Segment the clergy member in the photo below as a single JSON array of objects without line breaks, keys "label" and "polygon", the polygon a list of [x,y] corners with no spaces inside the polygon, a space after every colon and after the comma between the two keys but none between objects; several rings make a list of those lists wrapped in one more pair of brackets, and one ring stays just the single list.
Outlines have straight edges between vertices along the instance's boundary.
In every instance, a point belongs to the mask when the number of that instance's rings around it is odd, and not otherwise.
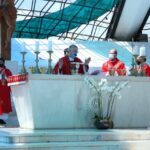
[{"label": "clergy member", "polygon": [[120,76],[124,76],[126,75],[126,71],[125,64],[117,58],[117,50],[115,49],[111,49],[109,52],[109,60],[102,65],[102,72],[104,72],[108,75],[113,76],[115,75]]},{"label": "clergy member", "polygon": [[69,53],[69,48],[65,48],[64,51],[64,56],[68,55]]},{"label": "clergy member", "polygon": [[85,74],[88,70],[88,65],[90,61],[90,58],[86,59],[84,64],[77,56],[78,52],[78,47],[76,45],[72,45],[70,46],[69,46],[68,50],[68,54],[65,56],[59,59],[59,60],[55,66],[53,72],[55,74],[62,74],[69,75],[78,73],[79,74]]},{"label": "clergy member", "polygon": [[11,102],[10,93],[11,91],[9,86],[7,86],[7,78],[12,75],[11,71],[5,67],[5,62],[3,58],[0,58],[0,125],[4,125],[7,123],[3,120],[6,120],[8,118],[8,114],[12,111]]},{"label": "clergy member", "polygon": [[136,60],[137,66],[138,64],[137,68],[137,72],[139,76],[145,76],[149,77],[150,75],[150,68],[148,64],[146,62],[146,56],[138,56]]}]

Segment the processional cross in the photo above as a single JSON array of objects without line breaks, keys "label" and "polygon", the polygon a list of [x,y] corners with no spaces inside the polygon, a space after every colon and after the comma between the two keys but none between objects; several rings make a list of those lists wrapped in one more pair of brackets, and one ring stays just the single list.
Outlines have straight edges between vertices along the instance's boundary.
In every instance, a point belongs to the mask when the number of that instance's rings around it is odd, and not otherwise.
[{"label": "processional cross", "polygon": [[14,0],[0,0],[0,57],[4,57],[2,58],[9,60],[11,59],[11,40],[12,34],[15,29],[16,19],[17,15],[17,11],[14,5]]}]

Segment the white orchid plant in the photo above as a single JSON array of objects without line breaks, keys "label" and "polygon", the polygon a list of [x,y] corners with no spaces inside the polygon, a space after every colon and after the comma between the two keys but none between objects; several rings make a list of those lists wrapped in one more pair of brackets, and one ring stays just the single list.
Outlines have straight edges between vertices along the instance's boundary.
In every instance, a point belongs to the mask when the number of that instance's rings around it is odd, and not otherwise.
[{"label": "white orchid plant", "polygon": [[[121,99],[121,95],[120,91],[129,84],[127,83],[129,82],[108,82],[107,79],[102,78],[100,82],[96,82],[93,78],[89,77],[85,77],[84,79],[85,83],[89,86],[90,89],[92,89],[93,97],[91,97],[92,101],[91,100],[93,107],[92,111],[93,110],[95,114],[94,118],[97,120],[105,120],[103,119],[111,120],[113,109],[114,104],[115,100],[120,99]],[[104,111],[104,106],[106,106],[105,110]],[[103,104],[105,103],[106,105]]]}]

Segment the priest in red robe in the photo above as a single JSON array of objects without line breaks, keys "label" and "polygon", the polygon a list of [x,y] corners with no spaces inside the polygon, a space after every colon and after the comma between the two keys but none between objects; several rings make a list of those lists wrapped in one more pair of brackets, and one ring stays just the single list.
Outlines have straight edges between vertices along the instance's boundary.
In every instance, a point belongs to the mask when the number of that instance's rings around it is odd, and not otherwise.
[{"label": "priest in red robe", "polygon": [[11,71],[5,67],[5,63],[4,59],[0,58],[0,124],[4,124],[3,125],[7,123],[4,120],[8,118],[8,114],[11,112],[12,112],[11,102],[10,93],[11,91],[9,86],[7,86],[7,81],[8,77],[12,75]]},{"label": "priest in red robe", "polygon": [[136,60],[137,66],[138,64],[137,71],[138,75],[141,76],[145,76],[150,77],[150,68],[148,64],[146,62],[146,56],[138,56]]},{"label": "priest in red robe", "polygon": [[117,58],[117,50],[115,49],[113,49],[109,51],[109,60],[102,65],[102,72],[104,72],[108,75],[114,76],[115,75],[120,76],[124,76],[126,75],[126,71],[125,64]]},{"label": "priest in red robe", "polygon": [[84,64],[77,56],[78,51],[78,47],[75,45],[71,45],[68,49],[68,54],[61,58],[59,60],[55,66],[53,72],[55,74],[63,74],[67,75],[76,74],[85,74],[88,70],[88,65],[90,61],[90,58],[86,59]]}]

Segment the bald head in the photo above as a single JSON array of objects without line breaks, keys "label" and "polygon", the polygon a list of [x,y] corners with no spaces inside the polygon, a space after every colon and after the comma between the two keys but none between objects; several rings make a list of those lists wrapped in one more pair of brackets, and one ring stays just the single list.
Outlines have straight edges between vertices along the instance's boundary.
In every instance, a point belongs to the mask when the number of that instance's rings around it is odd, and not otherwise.
[{"label": "bald head", "polygon": [[115,49],[111,49],[109,52],[109,54],[117,54],[117,50]]},{"label": "bald head", "polygon": [[141,61],[143,59],[141,58],[143,57],[139,56],[138,55],[137,60]]},{"label": "bald head", "polygon": [[146,62],[146,57],[144,56],[138,56],[136,59],[136,63],[139,65],[144,62]]},{"label": "bald head", "polygon": [[117,50],[115,49],[111,49],[109,52],[109,59],[111,60],[115,60],[113,59],[117,58]]},{"label": "bald head", "polygon": [[78,47],[75,45],[70,45],[69,48],[70,52],[72,50],[78,50]]}]

